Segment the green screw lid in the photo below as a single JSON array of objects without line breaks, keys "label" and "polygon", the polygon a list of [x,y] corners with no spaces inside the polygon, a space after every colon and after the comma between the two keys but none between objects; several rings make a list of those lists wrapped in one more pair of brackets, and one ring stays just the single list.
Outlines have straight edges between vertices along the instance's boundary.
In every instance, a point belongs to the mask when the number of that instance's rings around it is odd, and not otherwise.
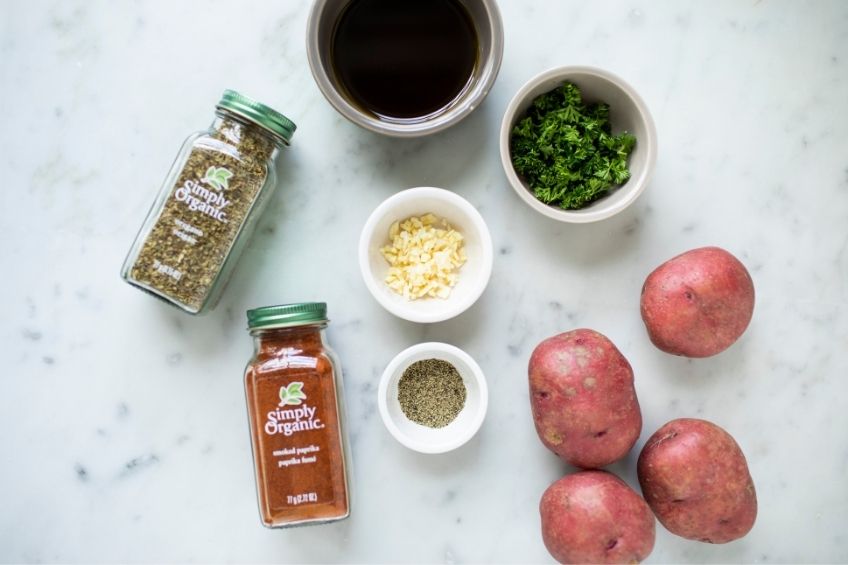
[{"label": "green screw lid", "polygon": [[218,102],[217,107],[232,112],[253,122],[271,132],[288,146],[295,130],[297,126],[284,115],[265,105],[243,95],[233,90],[225,90],[220,101]]},{"label": "green screw lid", "polygon": [[305,302],[282,305],[268,306],[247,310],[248,330],[267,328],[286,327],[311,324],[323,322],[327,322],[327,310],[326,303],[320,302]]}]

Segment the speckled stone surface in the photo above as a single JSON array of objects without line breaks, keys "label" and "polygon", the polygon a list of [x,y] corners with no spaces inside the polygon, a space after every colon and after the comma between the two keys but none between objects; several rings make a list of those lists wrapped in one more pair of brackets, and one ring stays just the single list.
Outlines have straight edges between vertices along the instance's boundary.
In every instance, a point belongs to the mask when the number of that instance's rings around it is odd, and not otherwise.
[{"label": "speckled stone surface", "polygon": [[[506,45],[502,71],[487,101],[464,122],[436,137],[404,142],[379,137],[347,123],[324,100],[310,76],[303,44],[308,2],[148,1],[133,2],[3,2],[0,6],[0,165],[4,174],[0,194],[0,360],[0,562],[552,562],[541,541],[538,502],[547,485],[572,470],[544,448],[534,432],[528,399],[527,361],[536,343],[558,332],[585,326],[605,333],[631,362],[645,422],[637,448],[610,469],[634,487],[637,451],[654,430],[675,417],[711,419],[733,435],[747,456],[759,497],[759,518],[749,536],[721,547],[685,541],[658,527],[651,563],[848,562],[848,108],[848,3],[837,1],[631,2],[501,1]],[[214,105],[224,88],[235,88],[281,110],[300,126],[282,161],[279,189],[216,312],[192,319],[121,282],[119,267],[184,137],[212,121]],[[243,314],[248,307],[303,300],[327,300],[332,321],[328,337],[343,361],[354,469],[353,517],[337,525],[282,531],[261,528],[256,507],[241,375],[252,348]],[[660,149],[655,176],[643,196],[625,213],[596,225],[564,225],[540,216],[515,197],[502,172],[496,143],[500,119],[513,93],[536,72],[565,63],[597,65],[625,77],[643,96],[656,121]],[[476,305],[455,320],[429,326],[400,321],[378,307],[361,281],[354,246],[372,208],[399,189],[423,185],[450,188],[475,203],[489,224],[497,252],[490,286]],[[648,272],[673,255],[702,245],[721,245],[749,268],[758,294],[753,321],[738,343],[716,357],[686,361],[653,348],[639,316],[639,291]],[[490,390],[489,414],[479,434],[463,448],[442,456],[417,455],[398,444],[383,427],[376,409],[376,387],[383,368],[399,350],[426,339],[450,342],[470,352],[487,374]]]}]

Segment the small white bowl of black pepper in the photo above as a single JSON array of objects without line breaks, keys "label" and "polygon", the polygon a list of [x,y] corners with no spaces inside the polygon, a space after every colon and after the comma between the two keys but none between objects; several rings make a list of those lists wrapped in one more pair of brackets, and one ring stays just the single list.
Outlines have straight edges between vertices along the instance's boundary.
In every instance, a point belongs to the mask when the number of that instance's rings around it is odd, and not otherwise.
[{"label": "small white bowl of black pepper", "polygon": [[430,454],[443,453],[456,449],[471,439],[482,425],[488,407],[488,390],[484,374],[477,363],[467,353],[452,345],[430,341],[412,346],[399,353],[388,365],[383,373],[378,390],[378,408],[384,424],[392,436],[403,445],[415,451]]}]

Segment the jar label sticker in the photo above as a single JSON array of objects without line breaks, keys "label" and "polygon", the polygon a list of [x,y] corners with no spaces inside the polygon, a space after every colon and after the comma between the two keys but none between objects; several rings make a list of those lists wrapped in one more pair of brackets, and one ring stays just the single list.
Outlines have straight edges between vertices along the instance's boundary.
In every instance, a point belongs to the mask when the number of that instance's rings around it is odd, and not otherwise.
[{"label": "jar label sticker", "polygon": [[215,148],[195,145],[181,168],[155,222],[147,235],[130,272],[133,280],[188,306],[198,309],[204,304],[265,181],[266,175],[264,164],[253,160],[245,160]]},{"label": "jar label sticker", "polygon": [[279,381],[257,383],[256,398],[275,401],[262,406],[255,424],[257,436],[260,465],[266,471],[260,479],[265,481],[264,490],[269,495],[269,504],[279,509],[309,503],[326,503],[334,500],[335,491],[333,481],[328,479],[332,474],[332,465],[338,463],[331,460],[332,454],[338,440],[337,434],[328,433],[328,427],[332,428],[338,417],[334,404],[321,396],[322,389],[315,384],[320,378],[317,373],[312,373],[280,385]]},{"label": "jar label sticker", "polygon": [[[268,412],[264,430],[267,435],[282,434],[286,436],[290,436],[298,432],[309,430],[323,429],[326,425],[316,416],[317,408],[302,402],[308,398],[302,390],[303,382],[295,381],[286,386],[280,387],[279,395],[281,400],[276,408]],[[292,405],[297,406],[296,408],[288,408]]]}]

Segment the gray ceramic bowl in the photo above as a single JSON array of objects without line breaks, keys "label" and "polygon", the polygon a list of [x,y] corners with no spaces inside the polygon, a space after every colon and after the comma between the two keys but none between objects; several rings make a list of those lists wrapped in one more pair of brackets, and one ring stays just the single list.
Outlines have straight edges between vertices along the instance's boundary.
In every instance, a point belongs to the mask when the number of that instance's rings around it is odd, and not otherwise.
[{"label": "gray ceramic bowl", "polygon": [[309,15],[306,36],[308,61],[314,78],[323,94],[339,113],[352,122],[371,131],[395,137],[418,137],[441,131],[460,121],[478,107],[490,90],[500,69],[503,52],[503,31],[501,18],[495,0],[459,0],[469,12],[477,33],[479,48],[478,61],[469,87],[443,111],[429,118],[413,123],[391,122],[382,120],[356,107],[344,96],[333,71],[330,56],[330,48],[336,21],[350,0],[315,0]]},{"label": "gray ceramic bowl", "polygon": [[[522,200],[535,210],[556,220],[573,223],[589,223],[611,217],[631,205],[646,187],[654,170],[657,152],[656,130],[647,106],[634,89],[621,78],[603,69],[583,66],[571,66],[551,69],[532,78],[519,90],[508,106],[501,125],[500,138],[500,151],[503,167],[510,184]],[[632,176],[626,183],[582,209],[568,210],[546,204],[536,198],[523,179],[516,174],[512,164],[510,150],[510,138],[513,127],[523,117],[535,98],[559,86],[566,81],[572,82],[580,88],[584,100],[588,102],[606,101],[610,108],[610,123],[615,134],[627,131],[635,135],[637,142],[627,162]]]}]

